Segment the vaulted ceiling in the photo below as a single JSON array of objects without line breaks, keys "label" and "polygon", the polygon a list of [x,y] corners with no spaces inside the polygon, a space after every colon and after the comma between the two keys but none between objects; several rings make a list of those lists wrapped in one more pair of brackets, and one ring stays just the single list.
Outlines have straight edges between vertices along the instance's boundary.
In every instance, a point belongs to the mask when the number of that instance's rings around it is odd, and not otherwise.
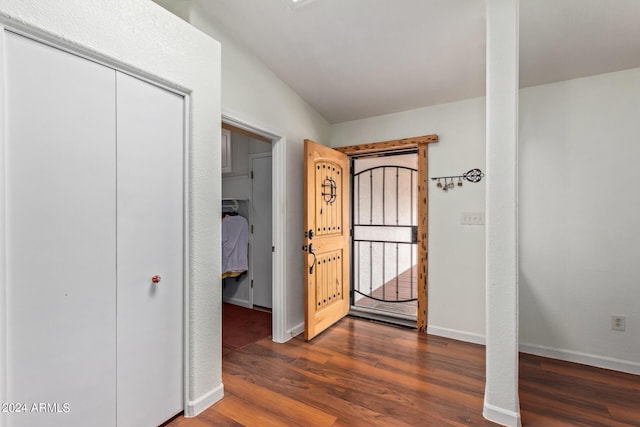
[{"label": "vaulted ceiling", "polygon": [[[335,123],[480,96],[485,92],[485,2],[481,0],[313,0],[294,8],[290,0],[194,0],[215,24],[254,54],[330,122]],[[523,87],[631,68],[640,67],[640,0],[520,0],[520,82]]]}]

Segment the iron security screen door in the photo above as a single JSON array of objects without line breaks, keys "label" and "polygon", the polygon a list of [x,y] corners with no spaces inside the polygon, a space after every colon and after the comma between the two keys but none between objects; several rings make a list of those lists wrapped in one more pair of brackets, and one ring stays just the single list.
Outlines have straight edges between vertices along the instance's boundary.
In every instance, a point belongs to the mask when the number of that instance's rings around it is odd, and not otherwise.
[{"label": "iron security screen door", "polygon": [[357,158],[353,160],[352,171],[353,200],[352,213],[353,235],[352,240],[353,268],[352,307],[360,311],[372,312],[397,318],[415,321],[417,294],[417,231],[416,186],[417,174],[415,153],[367,158]]}]

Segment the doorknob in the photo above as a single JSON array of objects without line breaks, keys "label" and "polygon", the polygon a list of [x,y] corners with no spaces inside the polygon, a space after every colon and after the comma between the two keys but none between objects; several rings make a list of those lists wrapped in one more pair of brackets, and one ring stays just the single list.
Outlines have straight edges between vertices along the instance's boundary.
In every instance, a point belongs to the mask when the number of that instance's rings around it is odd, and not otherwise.
[{"label": "doorknob", "polygon": [[161,277],[158,275],[154,275],[151,280],[152,282],[152,283],[156,284],[160,282],[161,281]]},{"label": "doorknob", "polygon": [[313,262],[309,269],[309,274],[313,274],[313,269],[316,263],[316,256],[314,252],[313,253],[313,248],[312,244],[309,244],[308,250],[309,254],[313,255]]}]

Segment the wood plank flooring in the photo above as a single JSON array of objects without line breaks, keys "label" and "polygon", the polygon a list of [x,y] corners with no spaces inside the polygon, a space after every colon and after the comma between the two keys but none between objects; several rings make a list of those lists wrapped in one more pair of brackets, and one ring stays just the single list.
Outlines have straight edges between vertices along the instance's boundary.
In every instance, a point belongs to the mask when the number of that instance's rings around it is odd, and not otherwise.
[{"label": "wood plank flooring", "polygon": [[[403,300],[417,298],[417,280],[418,274],[417,269],[417,265],[414,265],[386,283],[374,290],[371,294],[375,298],[387,300]],[[374,309],[394,313],[415,316],[417,309],[417,300],[408,302],[382,302],[371,298],[363,297],[356,302],[354,306]]]},{"label": "wood plank flooring", "polygon": [[[195,418],[178,417],[164,426],[171,427],[238,426],[395,426],[494,426],[482,417],[484,382],[484,347],[358,319],[346,318],[311,342],[296,338],[284,344],[277,344],[266,338],[240,349],[225,348],[223,358],[224,398]],[[564,426],[640,426],[640,377],[636,376],[523,354],[520,363],[520,398],[523,425],[547,427]]]}]

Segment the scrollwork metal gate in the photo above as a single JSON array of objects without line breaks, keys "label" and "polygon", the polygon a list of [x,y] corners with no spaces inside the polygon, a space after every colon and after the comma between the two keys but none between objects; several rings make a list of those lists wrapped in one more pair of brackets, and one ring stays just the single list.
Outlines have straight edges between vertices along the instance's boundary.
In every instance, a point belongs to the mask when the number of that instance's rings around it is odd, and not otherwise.
[{"label": "scrollwork metal gate", "polygon": [[352,228],[352,306],[366,308],[403,315],[415,316],[415,302],[417,298],[417,274],[416,270],[417,236],[417,220],[415,194],[415,185],[417,177],[417,169],[400,165],[376,165],[358,170],[356,159],[352,165]]}]

